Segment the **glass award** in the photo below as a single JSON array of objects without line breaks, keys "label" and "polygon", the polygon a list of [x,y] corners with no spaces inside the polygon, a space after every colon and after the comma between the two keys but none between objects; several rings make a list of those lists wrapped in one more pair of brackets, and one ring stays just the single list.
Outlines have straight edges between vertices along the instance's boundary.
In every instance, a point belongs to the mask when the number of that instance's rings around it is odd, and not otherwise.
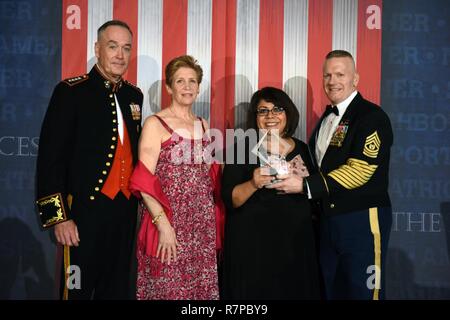
[{"label": "glass award", "polygon": [[[263,169],[261,173],[264,175],[269,175],[273,176],[280,175],[284,175],[289,173],[289,165],[284,156],[280,155],[279,152],[280,146],[278,142],[280,142],[278,138],[276,141],[271,140],[269,143],[268,138],[268,131],[265,131],[263,135],[256,146],[253,151],[256,151],[260,164]],[[274,179],[272,183],[278,182],[279,180]],[[273,134],[272,137],[273,140]]]}]

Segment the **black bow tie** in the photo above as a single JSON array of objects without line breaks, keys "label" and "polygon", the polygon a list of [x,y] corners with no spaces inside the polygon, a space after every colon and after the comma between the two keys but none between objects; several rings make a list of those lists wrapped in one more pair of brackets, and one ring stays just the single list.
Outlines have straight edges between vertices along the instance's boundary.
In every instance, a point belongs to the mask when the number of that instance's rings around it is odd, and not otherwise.
[{"label": "black bow tie", "polygon": [[339,111],[337,107],[338,106],[335,106],[327,105],[324,117],[326,117],[330,114],[333,113],[337,116],[339,116]]}]

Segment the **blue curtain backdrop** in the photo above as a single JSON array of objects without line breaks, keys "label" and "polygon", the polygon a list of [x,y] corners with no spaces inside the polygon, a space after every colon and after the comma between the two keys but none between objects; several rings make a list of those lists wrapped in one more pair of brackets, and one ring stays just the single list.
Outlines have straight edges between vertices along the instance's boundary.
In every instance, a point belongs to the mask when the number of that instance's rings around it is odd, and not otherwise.
[{"label": "blue curtain backdrop", "polygon": [[403,1],[383,1],[382,68],[381,100],[382,106],[389,114],[393,125],[395,138],[392,155],[390,173],[390,193],[393,200],[394,217],[388,259],[387,296],[394,299],[407,299],[450,298],[450,267],[449,263],[450,247],[449,243],[450,221],[450,83],[449,79],[450,47],[450,5],[448,1]]},{"label": "blue curtain backdrop", "polygon": [[45,299],[54,297],[55,248],[47,232],[41,230],[38,223],[38,218],[34,203],[34,186],[35,166],[41,122],[54,86],[60,78],[61,68],[61,1],[1,1],[0,3],[0,75],[0,251],[0,299]]},{"label": "blue curtain backdrop", "polygon": [[[394,209],[394,221],[388,257],[387,299],[435,299],[450,298],[450,264],[449,260],[450,204],[450,83],[449,79],[450,41],[450,23],[449,4],[447,0],[424,1],[420,0],[383,1],[382,106],[390,116],[394,128],[395,140],[391,164],[390,188]],[[0,299],[55,299],[54,281],[56,249],[51,234],[40,229],[34,201],[34,185],[35,165],[40,127],[53,87],[60,80],[61,64],[61,2],[52,0],[30,1],[0,1],[0,113]]]}]

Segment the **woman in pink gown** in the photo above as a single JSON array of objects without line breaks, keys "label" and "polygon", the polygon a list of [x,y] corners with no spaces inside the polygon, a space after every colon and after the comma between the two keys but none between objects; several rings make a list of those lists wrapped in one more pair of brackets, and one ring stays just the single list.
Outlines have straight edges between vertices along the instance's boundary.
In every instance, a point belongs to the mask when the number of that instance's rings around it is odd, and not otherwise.
[{"label": "woman in pink gown", "polygon": [[216,250],[220,248],[223,222],[223,206],[220,201],[219,194],[220,169],[217,164],[210,165],[204,161],[203,150],[210,143],[206,134],[207,122],[203,119],[195,116],[192,111],[192,106],[199,92],[199,86],[202,79],[202,69],[191,56],[182,56],[172,60],[166,67],[166,88],[172,99],[170,106],[146,119],[144,124],[139,147],[139,162],[133,174],[130,184],[133,193],[142,197],[141,223],[138,233],[137,253],[138,265],[137,288],[137,299],[157,299],[172,300],[176,299],[203,300],[211,300],[219,298]]}]

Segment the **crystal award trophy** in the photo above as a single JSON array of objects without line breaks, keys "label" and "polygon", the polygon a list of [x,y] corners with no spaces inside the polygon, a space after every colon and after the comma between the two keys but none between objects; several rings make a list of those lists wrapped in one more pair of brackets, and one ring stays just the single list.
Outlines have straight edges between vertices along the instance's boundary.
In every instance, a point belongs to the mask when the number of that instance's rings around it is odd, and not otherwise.
[{"label": "crystal award trophy", "polygon": [[[267,137],[268,131],[266,131],[253,150],[258,156],[259,161],[260,165],[263,169],[261,174],[274,176],[279,175],[284,175],[289,173],[289,165],[284,156],[280,155],[279,152],[280,146],[276,143],[280,141],[271,141],[271,143],[268,142]],[[274,179],[271,183],[275,183],[281,180]]]}]

